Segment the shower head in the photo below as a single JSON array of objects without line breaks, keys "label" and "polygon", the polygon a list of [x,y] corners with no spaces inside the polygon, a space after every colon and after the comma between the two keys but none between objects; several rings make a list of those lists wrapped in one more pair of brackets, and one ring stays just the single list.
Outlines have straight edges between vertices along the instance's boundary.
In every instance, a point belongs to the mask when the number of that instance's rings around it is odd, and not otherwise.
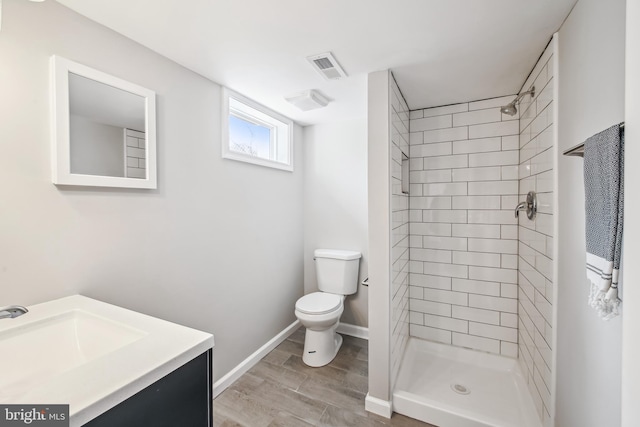
[{"label": "shower head", "polygon": [[512,102],[504,106],[500,106],[500,111],[504,114],[511,115],[509,116],[514,116],[518,111],[516,106],[519,102],[525,95],[530,94],[532,97],[535,96],[535,86],[532,86],[531,89],[518,95]]},{"label": "shower head", "polygon": [[511,115],[509,116],[514,116],[517,112],[517,108],[515,104],[515,99],[514,101],[505,106],[500,107],[500,111],[504,114]]}]

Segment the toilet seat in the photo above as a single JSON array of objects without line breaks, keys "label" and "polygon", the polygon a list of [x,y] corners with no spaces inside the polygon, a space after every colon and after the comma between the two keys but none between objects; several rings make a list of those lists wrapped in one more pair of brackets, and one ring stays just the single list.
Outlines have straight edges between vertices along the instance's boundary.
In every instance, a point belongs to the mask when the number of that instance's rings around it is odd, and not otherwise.
[{"label": "toilet seat", "polygon": [[313,315],[318,315],[330,313],[339,309],[342,303],[342,299],[340,296],[333,294],[321,292],[315,292],[302,297],[295,303],[295,308],[302,313]]}]

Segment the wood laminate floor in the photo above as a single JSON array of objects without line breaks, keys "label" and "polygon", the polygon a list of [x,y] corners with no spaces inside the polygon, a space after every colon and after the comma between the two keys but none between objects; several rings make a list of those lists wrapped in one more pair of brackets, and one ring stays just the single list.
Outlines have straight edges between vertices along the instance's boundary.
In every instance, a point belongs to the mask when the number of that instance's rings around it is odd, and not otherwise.
[{"label": "wood laminate floor", "polygon": [[398,414],[389,419],[365,412],[364,401],[368,387],[368,344],[366,340],[345,336],[343,344],[337,356],[329,365],[319,368],[308,367],[302,361],[305,328],[300,328],[214,400],[214,427],[319,426],[346,427],[357,426],[396,427],[435,427]]}]

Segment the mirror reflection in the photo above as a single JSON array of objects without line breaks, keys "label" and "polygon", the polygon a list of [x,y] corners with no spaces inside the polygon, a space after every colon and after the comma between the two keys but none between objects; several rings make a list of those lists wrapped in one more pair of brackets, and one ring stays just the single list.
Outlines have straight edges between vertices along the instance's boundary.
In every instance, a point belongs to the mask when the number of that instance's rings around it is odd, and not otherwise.
[{"label": "mirror reflection", "polygon": [[69,72],[69,126],[70,148],[70,172],[76,174],[145,179],[147,175],[147,148],[145,133],[145,97]]},{"label": "mirror reflection", "polygon": [[57,185],[151,189],[157,189],[156,143],[155,92],[149,89],[54,54],[51,58],[52,98],[52,182]]}]

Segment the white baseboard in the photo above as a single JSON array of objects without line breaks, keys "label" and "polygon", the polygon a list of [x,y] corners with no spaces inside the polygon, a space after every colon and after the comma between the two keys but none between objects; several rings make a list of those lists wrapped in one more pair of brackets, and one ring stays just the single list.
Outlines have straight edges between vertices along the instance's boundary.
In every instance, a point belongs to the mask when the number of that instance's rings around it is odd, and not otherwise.
[{"label": "white baseboard", "polygon": [[213,399],[221,393],[261,360],[266,355],[286,339],[301,326],[301,325],[298,319],[274,337],[239,364],[228,373],[213,384]]},{"label": "white baseboard", "polygon": [[365,400],[365,410],[367,411],[386,418],[391,418],[393,411],[392,402],[373,397],[367,394]]},{"label": "white baseboard", "polygon": [[340,322],[338,326],[337,331],[338,333],[355,337],[363,339],[368,340],[369,336],[369,332],[368,328]]}]

